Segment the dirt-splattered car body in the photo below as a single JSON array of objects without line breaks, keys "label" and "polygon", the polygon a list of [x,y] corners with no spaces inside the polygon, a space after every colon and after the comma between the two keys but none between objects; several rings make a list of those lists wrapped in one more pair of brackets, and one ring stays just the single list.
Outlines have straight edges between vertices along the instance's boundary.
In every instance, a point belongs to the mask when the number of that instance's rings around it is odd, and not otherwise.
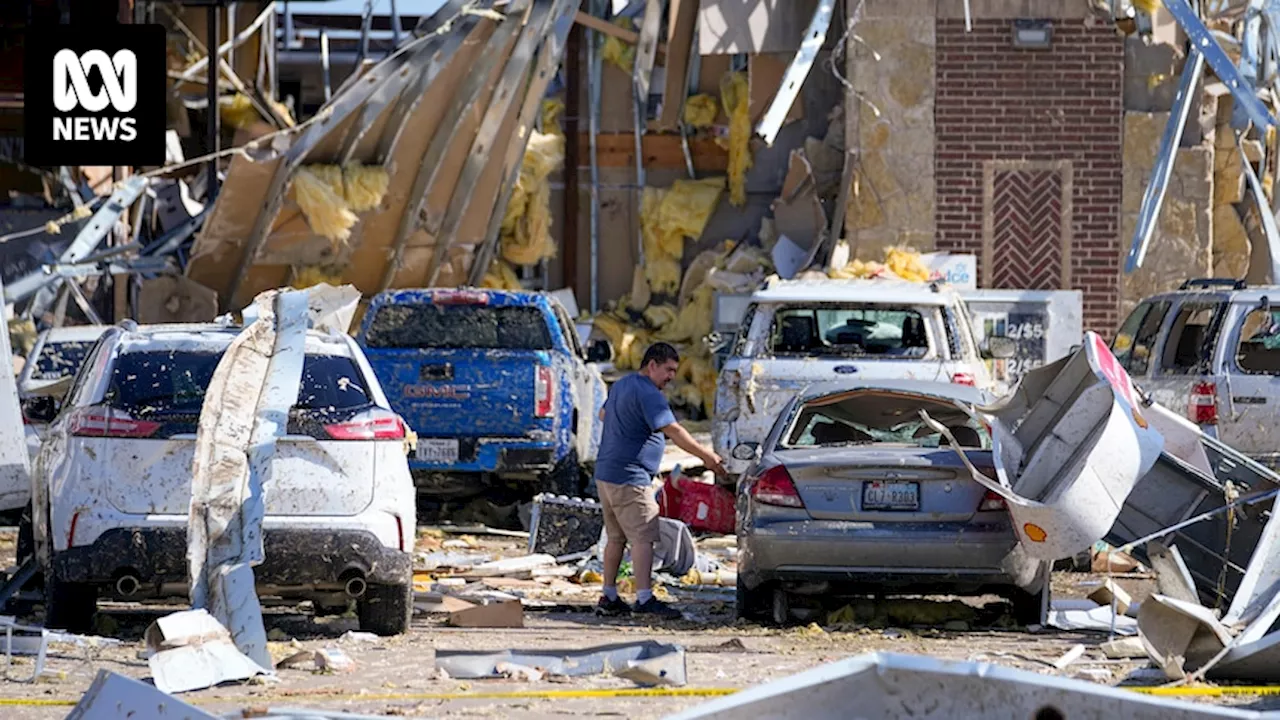
[{"label": "dirt-splattered car body", "polygon": [[950,383],[872,381],[814,386],[787,403],[763,444],[741,444],[734,453],[751,464],[737,488],[738,584],[739,613],[744,617],[772,614],[779,623],[785,621],[788,604],[802,595],[853,595],[894,591],[964,593],[997,592],[1013,598],[1016,610],[1030,620],[1038,618],[1049,569],[1022,551],[1003,500],[974,481],[954,448],[920,419],[921,409],[952,431],[969,460],[979,467],[993,468],[990,436],[957,404],[978,405],[992,400],[984,391]]},{"label": "dirt-splattered car body", "polygon": [[[49,614],[63,624],[85,626],[98,596],[131,600],[185,595],[188,586],[187,535],[193,457],[204,395],[217,364],[239,328],[209,324],[111,328],[94,347],[68,393],[64,407],[50,427],[33,476],[33,531],[37,556],[44,571]],[[404,423],[393,412],[362,352],[349,336],[309,331],[297,403],[288,415],[286,434],[277,441],[271,481],[265,488],[263,533],[266,561],[254,569],[260,595],[311,599],[319,607],[346,609],[350,599],[362,603],[377,589],[412,585],[411,556],[416,518]]]},{"label": "dirt-splattered car body", "polygon": [[[726,459],[740,442],[762,442],[780,413],[803,387],[829,381],[917,380],[924,382],[949,382],[993,390],[993,385],[973,334],[967,309],[959,294],[946,286],[879,280],[780,281],[754,294],[718,381],[712,437],[717,452]],[[731,458],[726,465],[732,475],[745,471],[745,462]]]},{"label": "dirt-splattered car body", "polygon": [[1125,319],[1110,346],[1113,353],[1132,380],[1157,403],[1178,412],[1183,412],[1207,434],[1267,466],[1280,468],[1280,286],[1261,287],[1219,279],[1187,281],[1180,290],[1144,298]]},{"label": "dirt-splattered car body", "polygon": [[489,290],[420,289],[383,292],[372,300],[357,336],[393,405],[418,436],[417,451],[409,463],[420,491],[425,495],[457,497],[478,494],[492,481],[510,481],[559,494],[577,494],[583,489],[584,469],[594,462],[600,431],[598,415],[607,391],[596,365],[588,362],[573,322],[559,302],[545,293]]}]

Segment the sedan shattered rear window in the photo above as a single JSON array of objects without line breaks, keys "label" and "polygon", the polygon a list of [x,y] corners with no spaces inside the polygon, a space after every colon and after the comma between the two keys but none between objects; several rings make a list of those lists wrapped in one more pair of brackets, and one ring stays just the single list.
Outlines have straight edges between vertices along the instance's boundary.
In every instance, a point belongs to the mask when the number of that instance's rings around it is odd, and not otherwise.
[{"label": "sedan shattered rear window", "polygon": [[385,306],[378,310],[366,334],[366,344],[372,348],[403,349],[452,349],[465,348],[531,350],[552,350],[552,339],[546,318],[538,308],[529,306],[437,305],[422,304]]},{"label": "sedan shattered rear window", "polygon": [[36,366],[31,375],[32,380],[56,380],[74,375],[77,371],[96,341],[70,341],[51,343],[45,343],[36,362]]},{"label": "sedan shattered rear window", "polygon": [[802,406],[783,441],[785,447],[820,447],[865,444],[889,444],[922,447],[937,447],[951,444],[946,437],[924,421],[920,414],[922,410],[932,419],[947,429],[960,447],[990,449],[990,439],[986,429],[957,406],[939,398],[896,393],[863,391],[837,395],[816,399]]},{"label": "sedan shattered rear window", "polygon": [[[154,413],[198,415],[221,353],[178,351],[142,351],[122,353],[116,361],[106,399],[107,403],[115,407],[132,411],[143,416]],[[370,405],[371,401],[360,370],[351,359],[339,356],[323,355],[307,355],[305,361],[295,409],[325,411],[354,409]]]}]

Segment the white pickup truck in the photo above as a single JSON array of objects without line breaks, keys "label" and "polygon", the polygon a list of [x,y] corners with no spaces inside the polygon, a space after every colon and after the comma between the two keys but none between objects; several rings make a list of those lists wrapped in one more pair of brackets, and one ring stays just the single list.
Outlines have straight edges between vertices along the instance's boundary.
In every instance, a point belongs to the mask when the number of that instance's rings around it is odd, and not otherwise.
[{"label": "white pickup truck", "polygon": [[778,414],[797,392],[810,384],[848,378],[851,382],[885,379],[957,383],[1000,392],[988,373],[983,357],[1008,358],[1014,353],[1014,342],[1002,337],[988,337],[979,348],[964,301],[950,286],[887,280],[774,280],[752,296],[719,378],[712,428],[713,445],[732,475],[741,474],[753,459],[733,457],[733,450],[739,443],[763,441]]}]

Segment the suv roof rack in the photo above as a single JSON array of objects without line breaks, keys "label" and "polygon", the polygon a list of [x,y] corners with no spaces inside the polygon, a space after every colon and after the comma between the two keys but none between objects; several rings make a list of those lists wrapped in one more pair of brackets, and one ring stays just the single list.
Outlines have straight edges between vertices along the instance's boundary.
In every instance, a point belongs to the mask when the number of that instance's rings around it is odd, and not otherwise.
[{"label": "suv roof rack", "polygon": [[1183,290],[1198,288],[1224,287],[1238,290],[1247,288],[1246,281],[1226,278],[1197,278],[1186,280],[1179,288]]}]

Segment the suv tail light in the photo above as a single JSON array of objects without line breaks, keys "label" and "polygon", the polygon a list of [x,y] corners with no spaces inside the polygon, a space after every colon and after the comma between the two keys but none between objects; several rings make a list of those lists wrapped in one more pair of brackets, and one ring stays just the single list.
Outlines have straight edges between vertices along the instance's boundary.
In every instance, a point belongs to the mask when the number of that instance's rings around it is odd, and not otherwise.
[{"label": "suv tail light", "polygon": [[951,381],[954,384],[976,387],[976,381],[973,374],[961,372],[953,375]]},{"label": "suv tail light", "polygon": [[343,441],[350,440],[403,440],[406,436],[405,426],[399,416],[383,410],[374,410],[340,423],[324,425],[324,429],[331,439]]},{"label": "suv tail light", "polygon": [[1216,425],[1218,421],[1217,394],[1215,382],[1199,382],[1194,385],[1189,398],[1188,415],[1193,422],[1203,425]]},{"label": "suv tail light", "polygon": [[780,465],[767,470],[751,487],[750,492],[751,497],[760,503],[779,506],[798,508],[803,508],[804,504],[792,479],[785,467]]},{"label": "suv tail light", "polygon": [[70,418],[71,435],[85,437],[147,438],[153,436],[163,424],[157,422],[138,420],[127,413],[117,409],[105,406],[90,406],[75,411]]},{"label": "suv tail light", "polygon": [[551,417],[554,407],[553,372],[550,367],[540,366],[536,368],[535,379],[535,416],[539,418]]},{"label": "suv tail light", "polygon": [[991,490],[987,490],[984,495],[977,509],[978,511],[982,512],[1004,510],[1008,509],[1007,504],[1003,497]]}]

